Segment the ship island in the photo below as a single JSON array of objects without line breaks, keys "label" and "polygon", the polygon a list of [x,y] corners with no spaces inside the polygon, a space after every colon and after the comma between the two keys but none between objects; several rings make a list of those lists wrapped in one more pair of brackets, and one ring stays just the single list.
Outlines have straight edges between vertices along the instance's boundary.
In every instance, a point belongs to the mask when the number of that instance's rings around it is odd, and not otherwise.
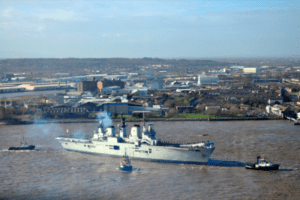
[{"label": "ship island", "polygon": [[126,154],[130,159],[134,159],[157,162],[179,163],[192,164],[206,164],[208,160],[215,148],[213,142],[200,142],[188,143],[166,142],[156,139],[156,132],[154,131],[153,124],[149,122],[146,127],[145,120],[142,128],[138,125],[134,125],[131,129],[130,135],[127,136],[127,125],[125,122],[125,118],[121,118],[121,122],[118,126],[119,134],[116,134],[115,127],[111,126],[106,127],[102,120],[100,118],[99,123],[98,130],[94,132],[93,136],[89,139],[81,139],[64,136],[60,136],[56,138],[61,144],[65,150],[91,154],[96,154],[119,157],[123,157]]}]

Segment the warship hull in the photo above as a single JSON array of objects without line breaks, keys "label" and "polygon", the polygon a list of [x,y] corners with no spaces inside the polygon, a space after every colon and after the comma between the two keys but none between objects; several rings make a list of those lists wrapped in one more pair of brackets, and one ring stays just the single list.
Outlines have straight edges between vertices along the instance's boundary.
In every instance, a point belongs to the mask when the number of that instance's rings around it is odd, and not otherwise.
[{"label": "warship hull", "polygon": [[65,150],[83,153],[94,154],[98,154],[110,156],[121,157],[126,153],[131,159],[137,159],[158,162],[184,163],[193,164],[203,164],[207,163],[210,156],[214,149],[215,148],[201,148],[196,150],[192,149],[184,148],[169,146],[155,146],[144,144],[138,146],[134,144],[130,143],[122,143],[112,144],[104,142],[93,141],[85,140],[80,139],[76,140],[73,138],[65,138],[59,137],[55,139],[59,140]]}]

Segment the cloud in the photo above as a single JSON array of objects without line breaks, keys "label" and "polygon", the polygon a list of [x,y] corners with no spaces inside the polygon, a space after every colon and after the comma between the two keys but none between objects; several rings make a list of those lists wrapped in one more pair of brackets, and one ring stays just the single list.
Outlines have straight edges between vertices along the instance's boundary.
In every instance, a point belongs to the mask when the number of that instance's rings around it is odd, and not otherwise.
[{"label": "cloud", "polygon": [[46,28],[43,26],[39,26],[37,29],[37,31],[42,31]]},{"label": "cloud", "polygon": [[79,21],[84,20],[83,18],[78,16],[74,11],[70,10],[69,11],[65,10],[56,10],[51,12],[38,14],[38,17],[42,20],[48,19],[49,20],[66,21]]},{"label": "cloud", "polygon": [[101,35],[102,37],[111,38],[119,38],[124,36],[127,34],[115,33],[116,34],[108,33],[102,33]]},{"label": "cloud", "polygon": [[5,9],[0,13],[2,13],[1,16],[5,18],[7,18],[11,17],[12,14],[12,10],[14,10],[10,7],[9,7]]},{"label": "cloud", "polygon": [[[41,32],[41,31],[45,30],[46,26],[41,20],[37,20],[35,16],[30,13],[19,10],[11,7],[8,7],[1,10],[0,8],[0,10],[1,22],[7,24],[7,28],[10,27],[10,31],[9,29],[6,30],[7,34],[12,32],[15,34],[19,33],[20,34],[27,32],[37,31]],[[24,32],[20,31],[24,30]]]}]

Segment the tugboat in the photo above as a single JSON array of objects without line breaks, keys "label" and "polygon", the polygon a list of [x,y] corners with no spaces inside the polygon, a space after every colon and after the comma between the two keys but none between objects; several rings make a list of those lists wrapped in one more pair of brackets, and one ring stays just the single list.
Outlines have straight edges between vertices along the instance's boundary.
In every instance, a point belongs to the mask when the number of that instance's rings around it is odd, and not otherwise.
[{"label": "tugboat", "polygon": [[33,145],[28,145],[26,141],[25,142],[23,138],[23,143],[22,141],[19,147],[9,147],[8,151],[9,150],[32,150],[36,147]]},{"label": "tugboat", "polygon": [[122,161],[121,161],[119,169],[125,171],[132,171],[132,167],[128,156],[126,155],[126,151],[125,154],[123,157]]},{"label": "tugboat", "polygon": [[267,171],[272,170],[278,170],[280,165],[278,164],[276,164],[270,163],[265,160],[263,155],[257,157],[257,163],[252,164],[248,165],[245,166],[246,169],[263,170]]}]

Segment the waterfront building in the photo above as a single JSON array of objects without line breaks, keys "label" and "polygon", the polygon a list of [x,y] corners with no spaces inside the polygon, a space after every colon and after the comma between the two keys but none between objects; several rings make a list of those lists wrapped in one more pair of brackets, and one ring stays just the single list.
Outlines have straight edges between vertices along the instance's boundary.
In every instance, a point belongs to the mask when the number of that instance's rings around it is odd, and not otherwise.
[{"label": "waterfront building", "polygon": [[103,103],[101,107],[102,112],[103,111],[107,111],[105,112],[110,113],[110,115],[122,115],[120,114],[128,115],[128,103],[108,102],[110,103]]}]

